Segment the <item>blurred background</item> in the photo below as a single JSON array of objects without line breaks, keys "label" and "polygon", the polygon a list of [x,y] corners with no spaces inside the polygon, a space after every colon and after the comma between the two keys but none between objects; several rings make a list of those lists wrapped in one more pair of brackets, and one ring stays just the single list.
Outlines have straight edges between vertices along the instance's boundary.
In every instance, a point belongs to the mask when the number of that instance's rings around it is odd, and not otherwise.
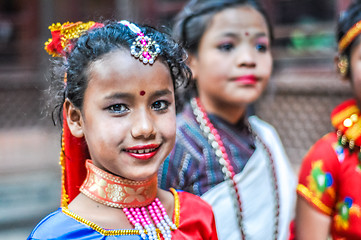
[{"label": "blurred background", "polygon": [[[173,17],[184,5],[186,1],[177,0],[0,0],[0,239],[26,239],[31,230],[41,218],[60,206],[60,168],[59,164],[60,138],[60,128],[53,126],[51,119],[44,114],[44,93],[48,85],[47,79],[49,58],[43,49],[45,41],[51,37],[48,26],[55,22],[99,20],[108,18],[133,20],[155,25],[171,26]],[[274,52],[274,72],[266,93],[255,105],[255,111],[262,118],[274,125],[282,139],[296,174],[302,158],[312,144],[323,135],[332,130],[330,123],[329,116],[333,108],[342,101],[352,96],[348,83],[343,82],[337,77],[333,60],[336,51],[335,36],[335,23],[340,12],[348,6],[351,0],[261,0],[267,10],[273,24],[275,33]]]}]

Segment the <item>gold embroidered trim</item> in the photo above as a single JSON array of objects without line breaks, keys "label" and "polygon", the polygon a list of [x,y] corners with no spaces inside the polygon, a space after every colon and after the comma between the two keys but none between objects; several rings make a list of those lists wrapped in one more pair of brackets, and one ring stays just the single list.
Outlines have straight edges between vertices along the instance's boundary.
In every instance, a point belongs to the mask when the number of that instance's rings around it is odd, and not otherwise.
[{"label": "gold embroidered trim", "polygon": [[323,212],[328,215],[331,215],[332,213],[332,209],[327,206],[323,203],[316,197],[315,197],[311,191],[309,191],[307,187],[301,184],[298,184],[297,189],[297,193],[301,195],[307,199],[305,200],[309,200]]},{"label": "gold embroidered trim", "polygon": [[140,181],[133,181],[116,176],[104,171],[93,165],[91,161],[86,160],[87,176],[84,182],[80,188],[80,192],[81,192],[93,200],[103,204],[107,206],[121,208],[138,207],[147,206],[155,199],[157,192],[157,176],[155,173],[151,179]]},{"label": "gold embroidered trim", "polygon": [[61,165],[61,169],[62,175],[61,180],[62,184],[61,195],[61,207],[66,207],[68,206],[69,198],[66,192],[65,185],[65,168],[66,166],[64,152],[65,154],[64,132],[62,135],[62,145],[60,155],[60,160],[59,164]]},{"label": "gold embroidered trim", "polygon": [[345,135],[349,138],[348,139],[354,140],[359,138],[360,137],[361,129],[361,121],[357,121],[357,122],[353,124],[350,128],[345,131]]},{"label": "gold embroidered trim", "polygon": [[63,209],[62,207],[62,212],[66,215],[78,221],[79,222],[84,224],[90,227],[94,230],[106,236],[119,235],[139,235],[139,230],[129,229],[123,230],[125,229],[117,230],[106,230],[102,228],[96,224],[85,219],[79,216],[72,212],[68,209],[64,207]]},{"label": "gold embroidered trim", "polygon": [[[122,235],[139,235],[139,230],[131,229],[106,230],[94,223],[85,219],[70,211],[67,207],[63,207],[62,210],[63,213],[79,222],[84,224],[103,235],[107,236]],[[174,221],[177,227],[178,228],[180,220],[180,209],[179,196],[176,190],[172,188],[170,188],[170,190],[174,196],[174,202],[175,206],[174,213]],[[156,230],[158,234],[158,238],[159,236],[160,230],[157,228]],[[146,229],[144,233],[147,233]]]},{"label": "gold embroidered trim", "polygon": [[340,41],[339,44],[339,51],[340,53],[347,48],[348,45],[358,36],[361,31],[361,21],[360,21],[355,24],[354,25],[344,36]]},{"label": "gold embroidered trim", "polygon": [[358,106],[350,106],[348,107],[337,114],[331,118],[332,124],[333,126],[337,126],[343,122],[344,120],[345,119],[350,116],[354,113],[357,113],[359,111],[357,107]]},{"label": "gold embroidered trim", "polygon": [[174,217],[173,221],[178,229],[179,226],[180,220],[180,205],[179,196],[177,192],[174,188],[170,188],[170,190],[172,193],[174,197],[175,208],[174,211]]}]

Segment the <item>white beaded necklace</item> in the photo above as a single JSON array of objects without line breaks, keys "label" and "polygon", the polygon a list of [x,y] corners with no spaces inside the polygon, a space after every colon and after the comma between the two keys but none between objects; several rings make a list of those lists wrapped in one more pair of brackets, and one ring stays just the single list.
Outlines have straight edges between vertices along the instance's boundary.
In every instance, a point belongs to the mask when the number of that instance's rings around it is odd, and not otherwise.
[{"label": "white beaded necklace", "polygon": [[[229,183],[231,193],[234,197],[233,196],[238,222],[238,223],[242,238],[244,240],[246,239],[246,235],[243,222],[242,209],[242,205],[240,197],[239,188],[236,183],[234,178],[235,174],[229,158],[220,136],[217,130],[213,125],[208,117],[206,112],[200,102],[199,98],[193,98],[191,101],[191,105],[194,114],[198,123],[203,134],[206,138],[213,149],[220,165],[222,166],[222,171],[224,175],[224,180]],[[250,131],[258,141],[262,144],[268,155],[268,159],[269,169],[271,169],[272,182],[272,186],[274,191],[275,205],[274,211],[275,217],[273,239],[277,240],[278,236],[279,215],[280,203],[278,186],[277,181],[277,177],[275,169],[274,162],[270,151],[267,146],[258,135],[255,134],[249,126]]]}]

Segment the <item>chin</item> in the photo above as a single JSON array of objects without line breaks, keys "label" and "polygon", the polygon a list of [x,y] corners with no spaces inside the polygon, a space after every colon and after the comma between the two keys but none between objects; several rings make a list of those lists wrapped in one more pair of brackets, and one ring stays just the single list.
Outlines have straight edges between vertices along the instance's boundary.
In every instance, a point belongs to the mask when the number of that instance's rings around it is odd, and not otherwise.
[{"label": "chin", "polygon": [[157,174],[157,171],[153,171],[151,172],[139,172],[135,175],[131,176],[131,180],[138,181],[142,181],[147,180],[153,177]]},{"label": "chin", "polygon": [[246,105],[251,104],[256,101],[259,97],[260,96],[251,96],[247,97],[243,96],[233,100],[234,105]]}]

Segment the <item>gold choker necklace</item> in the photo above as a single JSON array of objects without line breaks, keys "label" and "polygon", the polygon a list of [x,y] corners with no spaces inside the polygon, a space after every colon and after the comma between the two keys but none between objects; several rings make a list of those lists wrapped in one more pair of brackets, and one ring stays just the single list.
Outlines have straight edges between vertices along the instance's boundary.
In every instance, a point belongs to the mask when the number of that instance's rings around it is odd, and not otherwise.
[{"label": "gold choker necklace", "polygon": [[117,208],[124,208],[141,207],[149,205],[156,198],[157,190],[157,173],[151,179],[142,181],[135,181],[129,180],[116,176],[104,171],[93,165],[91,159],[86,161],[87,176],[84,182],[80,188],[80,191],[89,198],[104,205]]}]

